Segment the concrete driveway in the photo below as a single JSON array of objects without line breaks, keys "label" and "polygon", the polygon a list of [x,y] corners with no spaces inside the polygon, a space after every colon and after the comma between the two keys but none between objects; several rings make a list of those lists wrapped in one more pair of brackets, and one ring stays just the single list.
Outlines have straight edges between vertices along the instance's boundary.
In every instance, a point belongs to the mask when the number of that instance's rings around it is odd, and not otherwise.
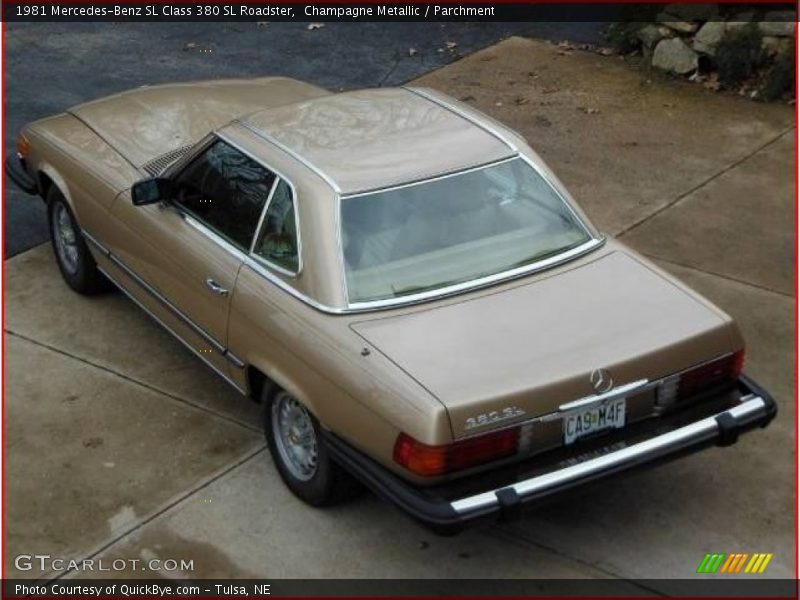
[{"label": "concrete driveway", "polygon": [[774,393],[781,413],[767,430],[745,437],[733,448],[713,449],[657,469],[606,481],[528,514],[520,522],[485,526],[452,538],[439,538],[413,524],[389,505],[368,494],[350,504],[323,511],[304,506],[285,491],[263,445],[258,409],[229,390],[120,294],[88,299],[72,294],[61,281],[46,245],[6,261],[7,577],[54,575],[14,568],[15,554],[40,552],[65,557],[192,558],[196,577],[337,578],[621,578],[641,592],[664,591],[670,579],[691,578],[705,552],[774,552],[766,577],[794,576],[794,230],[794,113],[790,107],[755,103],[674,82],[649,82],[618,58],[560,49],[548,43],[512,38],[422,77],[416,83],[437,88],[471,103],[520,130],[560,176],[600,228],[652,258],[739,319],[749,344],[746,371]]}]

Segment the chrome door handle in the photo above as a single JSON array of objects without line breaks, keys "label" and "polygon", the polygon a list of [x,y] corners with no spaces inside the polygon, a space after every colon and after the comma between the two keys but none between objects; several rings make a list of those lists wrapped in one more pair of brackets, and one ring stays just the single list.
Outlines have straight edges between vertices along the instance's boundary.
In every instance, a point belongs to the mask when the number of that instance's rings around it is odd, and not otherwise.
[{"label": "chrome door handle", "polygon": [[209,276],[205,282],[209,290],[218,295],[222,296],[226,296],[229,294],[229,290],[224,288],[211,278]]}]

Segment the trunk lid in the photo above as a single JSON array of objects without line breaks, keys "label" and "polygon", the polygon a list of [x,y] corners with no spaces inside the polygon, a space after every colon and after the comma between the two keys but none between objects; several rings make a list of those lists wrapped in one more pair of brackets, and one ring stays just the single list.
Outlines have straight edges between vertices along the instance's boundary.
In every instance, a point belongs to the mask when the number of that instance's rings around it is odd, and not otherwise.
[{"label": "trunk lid", "polygon": [[[616,387],[644,378],[653,380],[733,350],[737,339],[731,333],[730,319],[628,253],[617,250],[578,266],[571,265],[537,280],[501,290],[494,290],[465,300],[398,315],[353,323],[353,329],[431,392],[447,409],[455,439],[556,411],[561,404],[597,393],[589,379],[593,369],[608,369]],[[481,427],[465,429],[467,420],[490,414],[506,417]]]}]

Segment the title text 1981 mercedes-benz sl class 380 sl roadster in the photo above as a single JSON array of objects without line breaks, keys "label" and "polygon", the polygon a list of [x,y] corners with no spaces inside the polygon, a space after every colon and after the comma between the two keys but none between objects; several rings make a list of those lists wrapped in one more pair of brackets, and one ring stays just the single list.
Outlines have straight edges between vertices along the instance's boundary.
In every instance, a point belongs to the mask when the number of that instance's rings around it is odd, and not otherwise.
[{"label": "title text 1981 mercedes-benz sl class 380 sl roadster", "polygon": [[745,345],[735,322],[718,308],[627,247],[600,234],[550,170],[519,135],[468,106],[430,89],[402,88],[336,93],[284,77],[145,87],[87,103],[25,126],[4,168],[21,189],[46,199],[55,257],[66,283],[80,293],[97,292],[113,282],[236,389],[265,405],[265,434],[276,465],[288,488],[311,505],[326,505],[349,496],[362,482],[429,526],[447,531],[479,517],[516,514],[521,505],[610,474],[716,444],[732,444],[742,432],[766,425],[777,413],[774,400],[742,372]]}]

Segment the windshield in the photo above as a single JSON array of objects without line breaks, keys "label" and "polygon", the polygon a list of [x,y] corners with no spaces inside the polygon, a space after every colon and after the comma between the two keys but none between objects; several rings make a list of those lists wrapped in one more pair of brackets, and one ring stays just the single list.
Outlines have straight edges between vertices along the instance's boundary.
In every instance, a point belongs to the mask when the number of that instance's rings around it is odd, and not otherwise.
[{"label": "windshield", "polygon": [[592,239],[587,230],[548,182],[521,158],[419,184],[342,199],[342,241],[347,285],[350,303],[357,303],[398,298],[470,281],[522,267],[581,245]]}]

